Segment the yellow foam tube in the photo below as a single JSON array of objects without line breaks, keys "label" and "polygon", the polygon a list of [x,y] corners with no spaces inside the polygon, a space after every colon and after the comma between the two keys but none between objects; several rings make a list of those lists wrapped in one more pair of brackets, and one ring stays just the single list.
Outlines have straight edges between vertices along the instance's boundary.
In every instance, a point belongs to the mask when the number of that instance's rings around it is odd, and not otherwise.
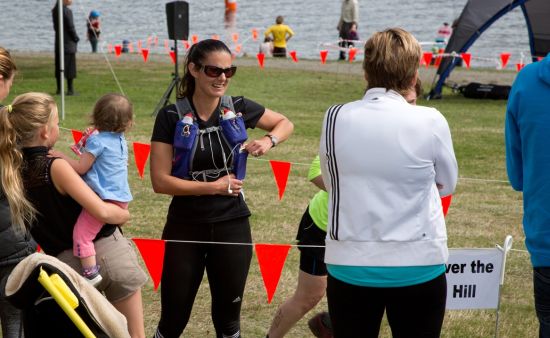
[{"label": "yellow foam tube", "polygon": [[[96,337],[76,312],[70,303],[74,304],[74,300],[68,300],[66,297],[70,298],[69,293],[76,299],[76,297],[70,290],[67,285],[63,282],[59,276],[51,278],[41,267],[38,279],[40,283],[48,292],[67,315],[83,335],[86,338],[96,338]],[[59,290],[55,283],[59,283],[60,279],[65,288],[63,292]],[[66,296],[62,293],[68,294]],[[78,300],[77,305],[78,307]]]}]

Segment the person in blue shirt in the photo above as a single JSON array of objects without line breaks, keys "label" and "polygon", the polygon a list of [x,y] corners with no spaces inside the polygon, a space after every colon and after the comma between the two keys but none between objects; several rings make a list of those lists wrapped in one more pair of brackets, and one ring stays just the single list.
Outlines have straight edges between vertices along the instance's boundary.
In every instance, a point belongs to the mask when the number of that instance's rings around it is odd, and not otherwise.
[{"label": "person in blue shirt", "polygon": [[539,321],[540,337],[550,337],[550,205],[547,200],[550,193],[550,162],[548,130],[550,129],[550,112],[547,108],[550,104],[550,61],[548,57],[540,61],[530,64],[523,68],[517,76],[510,93],[507,107],[505,127],[506,159],[507,171],[510,183],[515,190],[523,192],[523,226],[526,238],[525,243],[530,256],[533,267],[533,276],[535,307]]},{"label": "person in blue shirt", "polygon": [[[132,104],[125,96],[118,94],[106,94],[96,102],[92,115],[93,123],[95,130],[86,140],[84,150],[77,161],[58,151],[50,150],[51,155],[65,159],[96,193],[104,200],[118,205],[124,209],[128,209],[128,204],[132,199],[127,176],[128,150],[124,132],[132,126],[133,116]],[[82,266],[82,275],[89,280],[92,285],[98,285],[102,279],[96,259],[93,241],[104,224],[83,209],[75,225],[73,235],[73,251],[75,256],[80,258]]]}]

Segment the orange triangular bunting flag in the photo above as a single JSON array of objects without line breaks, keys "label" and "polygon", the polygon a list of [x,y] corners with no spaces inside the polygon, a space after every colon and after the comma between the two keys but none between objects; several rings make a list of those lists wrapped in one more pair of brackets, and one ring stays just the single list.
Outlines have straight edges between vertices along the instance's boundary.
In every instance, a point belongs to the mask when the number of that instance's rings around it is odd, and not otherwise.
[{"label": "orange triangular bunting flag", "polygon": [[257,29],[253,28],[252,29],[252,37],[254,41],[256,41],[258,37],[258,33]]},{"label": "orange triangular bunting flag", "polygon": [[471,54],[469,53],[461,53],[461,56],[465,65],[466,65],[466,68],[470,68]]},{"label": "orange triangular bunting flag", "polygon": [[78,130],[74,130],[72,129],[71,131],[74,142],[74,144],[77,144],[79,142],[83,135],[83,132],[82,132]]},{"label": "orange triangular bunting flag", "polygon": [[431,52],[424,52],[423,55],[422,59],[424,63],[428,68],[431,63],[431,61],[433,57],[433,53]]},{"label": "orange triangular bunting flag", "polygon": [[147,62],[149,51],[149,49],[144,49],[146,48],[142,49],[141,48],[141,52],[143,57],[144,62]]},{"label": "orange triangular bunting flag", "polygon": [[287,182],[291,167],[291,162],[288,162],[269,160],[279,192],[279,200],[282,199],[285,191]]},{"label": "orange triangular bunting flag", "polygon": [[177,63],[176,62],[176,60],[175,51],[171,50],[170,52],[169,50],[169,54],[171,58],[173,64]]},{"label": "orange triangular bunting flag", "polygon": [[520,62],[521,63],[516,63],[516,69],[518,72],[526,65],[524,64]]},{"label": "orange triangular bunting flag", "polygon": [[146,239],[132,238],[137,247],[144,261],[152,280],[154,284],[154,290],[156,291],[160,283],[163,268],[163,264],[165,249],[165,241],[156,239]]},{"label": "orange triangular bunting flag", "polygon": [[267,293],[268,303],[270,303],[276,290],[284,264],[290,248],[290,245],[273,244],[255,244],[256,255],[266,290]]},{"label": "orange triangular bunting flag", "polygon": [[257,55],[257,59],[260,66],[260,68],[264,68],[264,61],[265,55],[262,53],[258,53]]},{"label": "orange triangular bunting flag", "polygon": [[441,63],[443,57],[444,51],[444,49],[440,48],[438,51],[437,55],[436,55],[434,63],[434,67],[438,68]]},{"label": "orange triangular bunting flag", "polygon": [[448,196],[441,197],[441,200],[443,211],[444,216],[446,216],[448,212],[448,210],[450,206],[452,198],[452,195],[448,195]]},{"label": "orange triangular bunting flag", "polygon": [[511,54],[509,53],[501,53],[500,57],[501,61],[501,66],[503,70],[505,68],[507,64]]},{"label": "orange triangular bunting flag", "polygon": [[115,45],[114,48],[115,52],[115,56],[118,57],[120,57],[122,49],[122,46],[120,45]]},{"label": "orange triangular bunting flag", "polygon": [[194,44],[198,43],[199,40],[198,35],[194,34],[193,36],[192,34],[192,43]]},{"label": "orange triangular bunting flag", "polygon": [[349,61],[351,64],[354,60],[357,52],[357,49],[353,47],[349,49]]},{"label": "orange triangular bunting flag", "polygon": [[297,54],[295,50],[293,50],[289,52],[290,55],[293,61],[293,62],[297,63],[298,61]]},{"label": "orange triangular bunting flag", "polygon": [[150,146],[151,145],[142,143],[135,142],[133,143],[135,162],[140,176],[143,180],[144,171],[144,168],[148,158],[150,151]]},{"label": "orange triangular bunting flag", "polygon": [[320,53],[321,63],[324,64],[326,63],[327,56],[328,54],[328,50],[321,50]]},{"label": "orange triangular bunting flag", "polygon": [[237,33],[233,33],[232,35],[232,39],[234,43],[237,43],[239,39],[239,34]]}]

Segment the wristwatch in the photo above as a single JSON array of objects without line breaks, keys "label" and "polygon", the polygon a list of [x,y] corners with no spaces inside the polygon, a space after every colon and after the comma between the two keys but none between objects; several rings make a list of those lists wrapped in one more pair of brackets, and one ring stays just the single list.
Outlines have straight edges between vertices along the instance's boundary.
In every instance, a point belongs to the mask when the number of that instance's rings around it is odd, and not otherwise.
[{"label": "wristwatch", "polygon": [[266,134],[265,136],[269,137],[271,141],[272,145],[272,147],[278,146],[277,145],[279,141],[277,137],[271,134]]}]

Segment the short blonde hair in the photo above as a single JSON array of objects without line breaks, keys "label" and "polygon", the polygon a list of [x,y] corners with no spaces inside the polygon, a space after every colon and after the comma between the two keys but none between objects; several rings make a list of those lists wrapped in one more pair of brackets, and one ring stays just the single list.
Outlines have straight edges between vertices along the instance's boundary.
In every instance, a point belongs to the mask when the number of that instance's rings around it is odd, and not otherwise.
[{"label": "short blonde hair", "polygon": [[376,33],[365,43],[363,67],[368,82],[367,89],[379,87],[394,90],[398,92],[403,93],[409,90],[418,70],[422,52],[421,46],[412,34],[400,28],[390,28]]}]

